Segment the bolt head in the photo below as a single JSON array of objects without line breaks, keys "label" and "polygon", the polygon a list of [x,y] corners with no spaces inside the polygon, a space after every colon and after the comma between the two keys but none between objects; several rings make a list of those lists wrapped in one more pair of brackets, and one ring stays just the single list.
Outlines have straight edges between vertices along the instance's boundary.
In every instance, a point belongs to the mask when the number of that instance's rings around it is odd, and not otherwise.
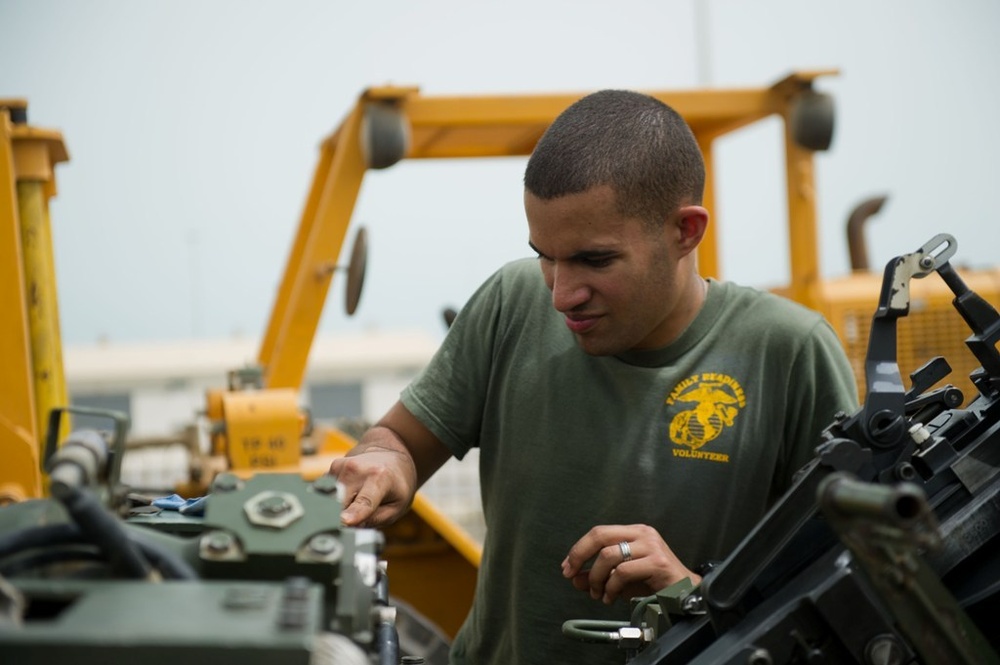
[{"label": "bolt head", "polygon": [[331,553],[337,549],[338,543],[337,539],[333,536],[328,534],[319,534],[310,539],[309,546],[315,553],[322,555],[326,555]]},{"label": "bolt head", "polygon": [[265,498],[257,504],[257,509],[260,514],[270,517],[274,517],[282,515],[290,511],[292,507],[285,497],[278,494],[276,494]]},{"label": "bolt head", "polygon": [[212,483],[212,491],[219,492],[230,492],[239,489],[240,481],[238,477],[230,473],[221,473],[215,477]]},{"label": "bolt head", "polygon": [[296,495],[285,492],[265,491],[257,494],[244,503],[244,512],[251,523],[255,525],[281,529],[285,528],[306,514]]},{"label": "bolt head", "polygon": [[213,552],[220,553],[227,551],[233,545],[233,539],[231,535],[222,531],[214,531],[204,536],[204,542],[207,549]]},{"label": "bolt head", "polygon": [[328,474],[318,477],[312,484],[312,486],[315,491],[325,494],[334,494],[337,490],[337,478]]},{"label": "bolt head", "polygon": [[238,540],[232,533],[224,530],[213,530],[202,534],[199,544],[199,553],[202,559],[223,561],[236,560],[241,560],[245,557]]}]

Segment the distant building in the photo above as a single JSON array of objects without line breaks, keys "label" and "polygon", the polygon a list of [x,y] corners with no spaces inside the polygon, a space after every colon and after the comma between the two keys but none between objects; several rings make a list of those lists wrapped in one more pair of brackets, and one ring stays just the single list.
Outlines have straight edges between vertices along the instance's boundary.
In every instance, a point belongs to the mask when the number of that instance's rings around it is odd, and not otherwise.
[{"label": "distant building", "polygon": [[[175,434],[192,422],[196,413],[204,409],[206,389],[226,387],[228,372],[255,364],[259,345],[257,339],[238,339],[145,343],[110,343],[67,347],[64,351],[64,362],[71,402],[75,405],[115,409],[129,413],[132,422],[131,435],[139,438]],[[317,338],[312,346],[300,400],[316,419],[357,418],[370,421],[379,417],[396,399],[400,391],[428,361],[438,346],[435,339],[420,333],[367,333]]]}]

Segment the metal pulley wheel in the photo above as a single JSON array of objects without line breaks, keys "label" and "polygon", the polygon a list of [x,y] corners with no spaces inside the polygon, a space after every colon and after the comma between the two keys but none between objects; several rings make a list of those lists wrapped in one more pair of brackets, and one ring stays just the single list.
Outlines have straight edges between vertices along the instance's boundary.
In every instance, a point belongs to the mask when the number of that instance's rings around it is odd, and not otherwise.
[{"label": "metal pulley wheel", "polygon": [[831,95],[811,90],[807,90],[795,97],[792,103],[789,116],[789,121],[792,137],[796,144],[809,150],[822,151],[829,149],[833,138],[835,112],[833,99]]},{"label": "metal pulley wheel", "polygon": [[361,147],[368,169],[382,169],[392,166],[404,157],[409,149],[410,129],[405,113],[394,104],[382,102],[370,102],[365,108],[361,131]]}]

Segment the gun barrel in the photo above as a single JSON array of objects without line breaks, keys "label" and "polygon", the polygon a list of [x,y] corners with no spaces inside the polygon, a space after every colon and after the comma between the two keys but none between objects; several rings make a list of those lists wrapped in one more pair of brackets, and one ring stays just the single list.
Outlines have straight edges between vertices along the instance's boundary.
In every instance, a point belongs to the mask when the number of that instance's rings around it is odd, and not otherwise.
[{"label": "gun barrel", "polygon": [[834,473],[821,483],[817,492],[820,505],[824,512],[830,512],[845,517],[881,517],[896,525],[904,526],[920,519],[929,508],[924,493],[917,485],[910,483],[901,483],[889,486],[860,481],[841,473]]}]

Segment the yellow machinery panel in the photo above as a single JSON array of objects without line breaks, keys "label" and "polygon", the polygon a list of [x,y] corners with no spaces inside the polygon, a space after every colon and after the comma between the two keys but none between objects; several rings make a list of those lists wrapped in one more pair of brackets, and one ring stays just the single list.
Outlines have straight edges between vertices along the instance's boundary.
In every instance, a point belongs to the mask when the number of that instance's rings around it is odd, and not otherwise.
[{"label": "yellow machinery panel", "polygon": [[224,415],[227,424],[228,458],[231,470],[269,470],[289,466],[297,467],[301,458],[301,438],[304,422],[295,391],[291,389],[274,389],[267,391],[249,391],[227,392],[222,395]]}]

